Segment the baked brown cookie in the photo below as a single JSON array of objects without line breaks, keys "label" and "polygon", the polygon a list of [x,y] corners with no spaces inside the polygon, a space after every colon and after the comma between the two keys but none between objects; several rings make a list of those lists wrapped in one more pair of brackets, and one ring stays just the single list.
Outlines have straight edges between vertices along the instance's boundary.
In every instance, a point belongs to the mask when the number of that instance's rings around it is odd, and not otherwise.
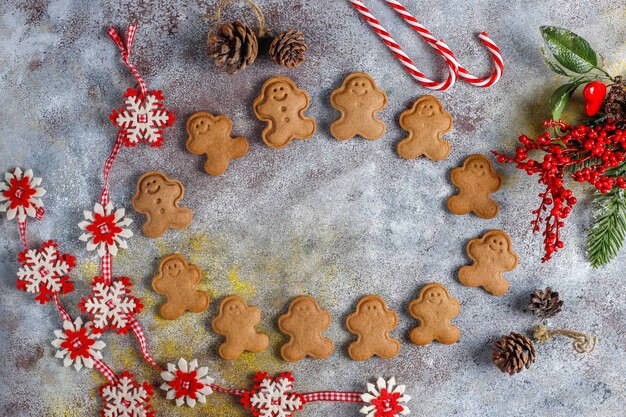
[{"label": "baked brown cookie", "polygon": [[218,347],[219,355],[224,359],[230,360],[238,358],[245,351],[255,352],[260,352],[266,349],[269,343],[268,336],[255,330],[255,326],[260,322],[260,310],[254,306],[250,306],[240,297],[236,295],[231,295],[224,298],[220,305],[219,312],[212,322],[212,327],[217,334],[225,336],[225,341]]},{"label": "baked brown cookie", "polygon": [[281,148],[287,145],[294,139],[308,139],[316,132],[316,124],[314,119],[304,115],[304,111],[309,108],[309,97],[307,93],[296,86],[290,78],[280,76],[268,79],[264,84],[260,94],[253,103],[255,113],[258,119],[267,123],[267,127],[262,131],[262,138],[265,144],[272,148]]},{"label": "baked brown cookie", "polygon": [[226,171],[231,160],[242,157],[248,152],[249,146],[247,139],[241,136],[231,137],[233,125],[230,119],[224,115],[215,116],[207,112],[196,112],[188,120],[186,126],[188,137],[186,144],[187,149],[193,154],[199,155],[205,154],[207,158],[203,168],[207,174],[215,176],[220,175]]},{"label": "baked brown cookie", "polygon": [[460,268],[458,275],[459,280],[463,285],[473,287],[480,286],[488,292],[496,296],[504,295],[509,289],[509,282],[503,277],[503,272],[508,272],[514,270],[518,264],[518,256],[512,249],[512,243],[510,238],[506,232],[497,229],[489,231],[479,238],[471,239],[466,248],[468,256],[472,259],[473,264]]},{"label": "baked brown cookie", "polygon": [[449,344],[456,343],[460,337],[460,329],[449,322],[460,313],[460,303],[455,298],[451,297],[446,287],[438,283],[429,283],[423,287],[417,299],[411,301],[409,305],[409,311],[412,317],[420,321],[419,325],[410,331],[410,340],[415,344],[424,346],[434,341],[438,341],[445,344]]},{"label": "baked brown cookie", "polygon": [[170,178],[164,173],[160,171],[150,171],[145,173],[139,178],[136,188],[136,192],[131,201],[132,206],[139,212],[145,214],[147,218],[142,227],[143,232],[146,237],[153,238],[163,235],[168,228],[177,229],[187,228],[192,222],[193,215],[190,209],[178,205],[179,200],[184,196],[185,189],[183,185],[180,181]]},{"label": "baked brown cookie", "polygon": [[399,353],[400,347],[400,342],[390,336],[390,332],[397,327],[398,319],[396,312],[388,308],[383,298],[376,295],[367,295],[360,299],[356,307],[356,311],[348,316],[346,321],[346,325],[349,331],[357,335],[357,340],[351,343],[348,348],[349,356],[354,360],[361,361],[369,359],[373,356],[376,355],[382,358],[393,358]]},{"label": "baked brown cookie", "polygon": [[167,320],[174,320],[178,318],[186,311],[198,313],[204,311],[208,308],[210,300],[206,292],[200,291],[196,288],[200,281],[201,277],[201,271],[197,266],[188,264],[184,257],[179,254],[170,254],[161,259],[159,269],[159,273],[153,277],[152,284],[152,288],[159,294],[167,296],[167,301],[161,306],[160,311],[161,316]]},{"label": "baked brown cookie", "polygon": [[449,155],[451,146],[449,142],[442,139],[442,135],[450,131],[453,123],[453,119],[451,115],[445,111],[439,100],[433,96],[428,95],[421,97],[415,101],[411,108],[403,112],[400,116],[399,122],[401,127],[405,130],[409,132],[408,136],[398,142],[397,149],[399,156],[406,159],[412,159],[423,155],[432,160],[440,160],[444,159]]},{"label": "baked brown cookie", "polygon": [[334,349],[334,343],[329,339],[323,336],[323,332],[327,330],[330,324],[331,318],[327,310],[322,310],[316,300],[309,296],[297,296],[291,302],[286,313],[279,318],[278,323],[280,330],[284,333],[289,336],[289,340],[281,348],[281,356],[286,360],[290,362],[298,361],[307,356],[318,359],[322,359],[331,355]]},{"label": "baked brown cookie", "polygon": [[330,131],[333,137],[338,140],[346,140],[358,135],[364,139],[373,140],[380,138],[386,132],[386,125],[375,115],[387,105],[387,96],[385,92],[378,88],[375,82],[367,73],[357,72],[347,76],[340,87],[332,92],[330,99],[331,105],[341,113],[340,118],[333,122],[330,127]]},{"label": "baked brown cookie", "polygon": [[502,176],[496,172],[489,158],[480,154],[474,154],[467,157],[462,166],[452,170],[451,175],[452,183],[459,189],[459,193],[448,198],[448,208],[453,214],[462,215],[472,212],[481,218],[488,219],[495,217],[499,211],[499,205],[491,198],[491,194],[499,190],[502,183]]}]

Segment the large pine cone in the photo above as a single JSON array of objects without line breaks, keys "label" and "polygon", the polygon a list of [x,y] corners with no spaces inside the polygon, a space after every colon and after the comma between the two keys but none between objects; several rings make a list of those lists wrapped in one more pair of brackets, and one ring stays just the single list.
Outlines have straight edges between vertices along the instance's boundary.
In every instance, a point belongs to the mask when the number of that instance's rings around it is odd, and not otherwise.
[{"label": "large pine cone", "polygon": [[494,342],[494,346],[492,352],[492,358],[493,362],[501,371],[510,375],[520,372],[525,368],[527,369],[535,362],[536,356],[536,351],[533,341],[527,337],[521,334],[513,332],[507,336],[503,336]]},{"label": "large pine cone", "polygon": [[247,66],[253,64],[258,54],[258,40],[256,34],[248,27],[238,20],[236,21],[223,24],[216,33],[208,37],[209,53],[218,68],[225,68],[228,74],[232,74],[239,70],[243,70]]},{"label": "large pine cone", "polygon": [[530,295],[530,302],[527,309],[532,312],[537,318],[546,319],[554,316],[560,312],[563,304],[563,301],[559,299],[559,293],[554,291],[548,286],[544,291],[537,289],[532,293]]},{"label": "large pine cone", "polygon": [[604,108],[607,118],[615,122],[622,122],[626,121],[626,87],[620,79],[617,83],[612,86],[605,100]]},{"label": "large pine cone", "polygon": [[289,68],[293,68],[299,66],[305,59],[304,53],[307,49],[307,46],[304,41],[304,36],[302,32],[291,29],[276,36],[270,44],[269,53],[271,57],[276,63]]}]

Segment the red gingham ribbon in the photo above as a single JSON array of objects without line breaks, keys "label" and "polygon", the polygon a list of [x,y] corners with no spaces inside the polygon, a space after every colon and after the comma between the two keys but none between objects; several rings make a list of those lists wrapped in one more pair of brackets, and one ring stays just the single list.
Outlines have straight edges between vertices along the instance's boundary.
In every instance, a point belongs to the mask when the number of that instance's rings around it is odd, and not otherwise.
[{"label": "red gingham ribbon", "polygon": [[301,394],[304,402],[326,401],[337,402],[362,402],[361,397],[363,393],[357,392],[348,392],[326,391],[322,391],[318,392],[313,392]]},{"label": "red gingham ribbon", "polygon": [[108,181],[111,169],[118,154],[123,145],[123,141],[124,137],[122,130],[120,129],[117,136],[112,150],[109,156],[105,162],[104,169],[104,185],[102,193],[100,199],[100,204],[104,206],[109,203],[110,197],[108,187]]},{"label": "red gingham ribbon", "polygon": [[237,396],[242,396],[247,392],[246,390],[236,389],[231,389],[225,388],[215,384],[210,384],[209,386],[213,391],[218,392],[225,393]]},{"label": "red gingham ribbon", "polygon": [[130,60],[130,55],[132,46],[137,29],[137,25],[133,24],[128,26],[126,36],[126,44],[124,44],[119,34],[115,28],[111,26],[108,30],[108,33],[112,40],[116,43],[120,50],[123,61],[125,64],[131,71],[138,83],[142,96],[147,96],[147,86],[134,65]]},{"label": "red gingham ribbon", "polygon": [[36,207],[35,209],[36,215],[35,213],[35,218],[38,220],[42,220],[43,217],[45,213],[45,211],[44,207]]},{"label": "red gingham ribbon", "polygon": [[25,249],[28,249],[28,246],[26,236],[26,228],[27,228],[26,224],[26,220],[22,221],[18,221],[18,227],[20,238],[23,244]]},{"label": "red gingham ribbon", "polygon": [[349,0],[353,6],[378,35],[400,61],[408,73],[420,84],[425,87],[433,90],[442,91],[446,90],[452,86],[456,80],[458,70],[456,61],[447,46],[443,41],[436,41],[436,50],[446,61],[450,70],[446,80],[439,82],[433,81],[429,79],[421,72],[417,68],[414,63],[395,41],[389,33],[373,15],[363,3],[358,0]]},{"label": "red gingham ribbon", "polygon": [[113,371],[106,363],[101,360],[97,359],[94,359],[94,367],[112,384],[116,384],[118,383],[118,379]]},{"label": "red gingham ribbon", "polygon": [[104,256],[101,257],[101,263],[102,275],[105,284],[110,285],[112,281],[112,257],[110,253],[106,252]]},{"label": "red gingham ribbon", "polygon": [[144,359],[149,363],[156,369],[163,372],[163,368],[158,365],[153,358],[149,352],[147,346],[147,342],[142,328],[136,317],[132,316],[130,319],[130,327],[132,331],[139,343]]},{"label": "red gingham ribbon", "polygon": [[55,293],[54,295],[53,293],[53,300],[59,313],[64,321],[72,321],[72,318],[62,306],[59,299],[58,294],[59,293]]}]

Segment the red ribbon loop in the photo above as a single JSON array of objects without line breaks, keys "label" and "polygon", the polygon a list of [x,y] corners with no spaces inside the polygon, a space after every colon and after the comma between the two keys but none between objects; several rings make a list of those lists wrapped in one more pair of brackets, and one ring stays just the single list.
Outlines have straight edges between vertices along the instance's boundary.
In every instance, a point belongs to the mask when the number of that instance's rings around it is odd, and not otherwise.
[{"label": "red ribbon loop", "polygon": [[140,88],[142,96],[147,96],[147,86],[134,65],[130,60],[130,53],[137,29],[137,24],[132,24],[128,26],[126,36],[126,43],[123,42],[117,30],[112,25],[108,30],[109,35],[119,48],[121,52],[122,59],[125,64],[132,72]]}]

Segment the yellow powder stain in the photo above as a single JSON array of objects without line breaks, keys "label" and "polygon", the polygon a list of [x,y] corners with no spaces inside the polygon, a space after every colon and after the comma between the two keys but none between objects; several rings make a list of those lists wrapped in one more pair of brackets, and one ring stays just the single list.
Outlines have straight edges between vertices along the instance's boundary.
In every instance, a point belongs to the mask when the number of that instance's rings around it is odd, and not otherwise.
[{"label": "yellow powder stain", "polygon": [[98,262],[92,260],[88,260],[81,264],[80,271],[81,276],[82,276],[87,279],[93,279],[93,277],[99,274],[100,266]]},{"label": "yellow powder stain", "polygon": [[227,276],[232,292],[244,298],[251,297],[255,294],[256,290],[250,283],[243,280],[239,277],[239,265],[233,265],[233,267],[228,271]]}]

